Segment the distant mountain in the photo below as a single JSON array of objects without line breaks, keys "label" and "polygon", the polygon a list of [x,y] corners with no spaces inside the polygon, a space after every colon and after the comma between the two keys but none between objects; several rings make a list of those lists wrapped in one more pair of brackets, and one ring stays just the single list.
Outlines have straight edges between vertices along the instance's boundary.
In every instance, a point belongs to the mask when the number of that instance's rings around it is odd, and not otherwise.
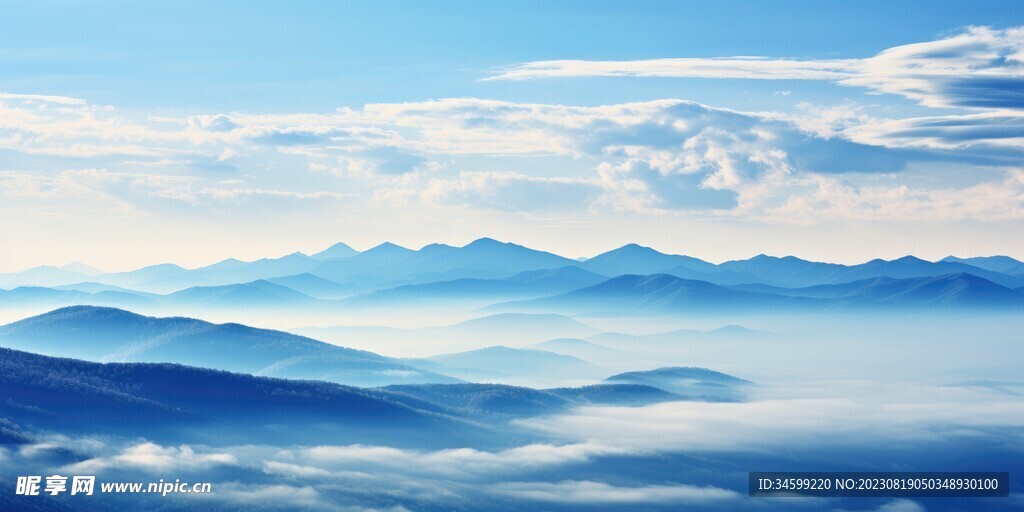
[{"label": "distant mountain", "polygon": [[483,268],[503,272],[513,272],[542,269],[552,269],[574,264],[573,260],[547,252],[527,248],[516,244],[500,242],[489,238],[481,238],[461,248],[451,248],[445,251],[429,255],[417,264],[421,272],[434,271],[438,268]]},{"label": "distant mountain", "polygon": [[946,261],[930,262],[911,256],[890,260],[877,259],[858,265],[843,265],[827,263],[811,262],[790,256],[782,258],[763,255],[759,255],[751,259],[726,262],[719,265],[720,269],[733,271],[753,276],[754,282],[789,288],[812,286],[822,284],[838,284],[880,277],[889,277],[899,279],[934,276],[947,274],[968,273],[1007,287],[1024,286],[1024,279],[990,271],[962,263]]},{"label": "distant mountain", "polygon": [[97,277],[95,281],[130,289],[156,293],[167,293],[202,284],[207,284],[204,279],[192,275],[190,271],[175,264],[161,264],[144,267],[133,271],[108,274]]},{"label": "distant mountain", "polygon": [[546,298],[497,304],[492,309],[519,311],[550,311],[572,313],[662,313],[691,311],[761,309],[768,308],[821,308],[826,305],[813,300],[732,290],[703,281],[686,280],[665,274],[656,274],[647,276],[627,275],[614,278],[593,286]]},{"label": "distant mountain", "polygon": [[90,276],[94,276],[104,274],[105,272],[80,262],[72,262],[60,267],[62,269],[67,271]]},{"label": "distant mountain", "polygon": [[392,267],[417,253],[415,251],[387,242],[360,253],[344,258],[336,258],[322,261],[307,272],[337,282],[353,282],[357,284],[363,284],[379,282],[389,282],[395,280],[395,275],[402,275]]},{"label": "distant mountain", "polygon": [[618,314],[745,311],[820,311],[842,309],[884,309],[896,305],[903,307],[1013,310],[1024,309],[1019,293],[969,272],[944,275],[899,279],[875,278],[834,285],[820,285],[806,288],[786,289],[764,285],[752,285],[724,287],[701,281],[686,280],[667,275],[637,276],[621,276],[593,286],[546,298],[502,303],[488,308],[505,311],[547,311],[567,313],[614,313]]},{"label": "distant mountain", "polygon": [[547,291],[551,293],[556,293],[562,291],[567,291],[599,283],[607,279],[607,276],[589,271],[573,266],[567,266],[558,268],[550,269],[529,270],[517,273],[506,280],[531,285],[531,291]]},{"label": "distant mountain", "polygon": [[146,296],[150,296],[155,294],[149,294],[113,285],[94,282],[83,282],[71,284],[50,287],[56,290],[73,290],[93,294],[107,291],[111,291],[134,294]]},{"label": "distant mountain", "polygon": [[446,408],[405,394],[376,389],[362,389],[321,382],[283,380],[170,364],[124,363],[101,364],[72,359],[58,358],[0,348],[0,386],[4,391],[4,400],[0,404],[0,416],[13,422],[42,429],[56,429],[65,434],[122,435],[174,442],[218,438],[230,443],[266,442],[287,435],[290,442],[322,442],[341,436],[351,442],[373,442],[406,443],[416,439],[418,443],[444,444],[446,437],[471,433],[471,424],[450,415]]},{"label": "distant mountain", "polygon": [[685,396],[693,398],[702,398],[715,401],[720,400],[732,401],[742,397],[743,387],[751,385],[751,382],[729,375],[704,368],[688,367],[666,367],[654,370],[623,373],[604,379],[609,383],[645,385],[662,389]]},{"label": "distant mountain", "polygon": [[960,258],[952,256],[948,256],[940,261],[965,264],[991,271],[1011,275],[1017,275],[1024,274],[1024,262],[1015,259],[1007,256],[974,257],[966,258]]},{"label": "distant mountain", "polygon": [[[574,357],[540,350],[511,348],[503,346],[492,346],[485,348],[458,353],[440,355],[428,358],[427,361],[440,364],[439,370],[460,378],[476,379],[480,376],[492,376],[500,381],[502,377],[522,377],[559,380],[594,379],[605,377],[610,372],[590,363]],[[410,361],[409,364],[416,365],[417,361]]]},{"label": "distant mountain", "polygon": [[[143,316],[117,309],[82,306],[65,308],[0,327],[0,346],[50,355],[67,356],[95,361],[166,362],[279,377],[329,380],[338,383],[367,386],[401,383],[455,382],[455,379],[410,367],[396,360],[369,352],[344,348],[284,332],[253,328],[237,324],[215,324],[187,318],[157,318]],[[313,365],[305,357],[319,362]]]},{"label": "distant mountain", "polygon": [[301,253],[297,252],[276,259],[264,258],[249,262],[244,262],[232,259],[226,260],[210,266],[195,269],[190,273],[202,277],[205,283],[220,285],[260,280],[273,277],[293,275],[307,272],[319,265],[321,261]]},{"label": "distant mountain", "polygon": [[563,267],[558,269],[544,269],[520,272],[507,279],[479,279],[467,278],[403,286],[376,291],[356,296],[345,301],[345,305],[362,307],[435,306],[453,302],[485,303],[516,298],[540,297],[571,290],[607,279],[602,276],[573,267]]},{"label": "distant mountain", "polygon": [[313,254],[312,258],[321,260],[326,259],[349,257],[360,253],[344,243],[339,242],[320,252]]},{"label": "distant mountain", "polygon": [[640,405],[682,399],[682,397],[654,387],[623,384],[610,384],[586,386],[573,388],[536,389],[498,384],[456,384],[452,385],[397,385],[384,388],[388,391],[414,396],[423,400],[451,408],[468,417],[479,417],[485,415],[493,415],[517,417],[556,413],[573,406],[610,404],[621,405]]},{"label": "distant mountain", "polygon": [[322,299],[334,300],[344,298],[352,295],[357,288],[351,284],[339,283],[332,281],[307,273],[266,279],[270,283],[286,287],[311,297]]},{"label": "distant mountain", "polygon": [[957,273],[945,275],[900,279],[879,277],[832,285],[819,285],[810,287],[789,289],[759,285],[747,285],[734,288],[763,292],[815,298],[862,298],[880,302],[919,306],[951,306],[997,308],[1024,308],[1024,300],[1014,291],[969,273]]},{"label": "distant mountain", "polygon": [[593,272],[609,276],[616,276],[628,274],[652,274],[665,272],[675,267],[682,267],[702,272],[716,270],[714,265],[699,259],[686,256],[664,254],[653,249],[635,244],[630,244],[596,256],[578,264],[580,268]]},{"label": "distant mountain", "polygon": [[162,303],[179,306],[186,305],[193,307],[213,308],[264,307],[276,307],[309,304],[316,302],[313,298],[285,286],[278,285],[265,280],[258,280],[253,282],[220,286],[198,287],[190,288],[169,294],[162,298]]},{"label": "distant mountain", "polygon": [[555,314],[501,313],[468,320],[451,326],[421,328],[419,332],[431,334],[450,339],[465,339],[496,343],[519,343],[538,342],[556,337],[586,337],[597,333],[598,329],[564,315]]},{"label": "distant mountain", "polygon": [[310,272],[316,275],[337,281],[344,281],[366,286],[388,284],[419,284],[432,281],[466,278],[501,278],[519,271],[556,268],[572,265],[574,261],[557,255],[483,237],[463,247],[455,247],[439,244],[428,245],[417,252],[390,244],[383,244],[353,257],[326,261]]},{"label": "distant mountain", "polygon": [[632,354],[600,345],[589,341],[577,338],[558,338],[531,345],[527,348],[552,352],[571,356],[600,365],[610,364],[629,358]]},{"label": "distant mountain", "polygon": [[11,288],[25,286],[46,287],[73,283],[88,280],[90,275],[52,266],[39,266],[19,272],[0,274],[0,288]]},{"label": "distant mountain", "polygon": [[158,305],[155,300],[142,294],[109,290],[101,290],[94,292],[85,292],[74,289],[62,289],[24,286],[8,290],[0,290],[0,305],[11,307],[59,307],[71,304],[84,304],[98,306],[136,307],[150,307]]}]

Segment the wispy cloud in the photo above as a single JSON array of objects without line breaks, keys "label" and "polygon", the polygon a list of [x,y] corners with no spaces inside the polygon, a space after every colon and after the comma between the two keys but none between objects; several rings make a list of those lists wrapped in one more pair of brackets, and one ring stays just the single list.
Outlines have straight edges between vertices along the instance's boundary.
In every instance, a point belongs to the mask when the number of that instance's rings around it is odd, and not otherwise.
[{"label": "wispy cloud", "polygon": [[629,487],[616,486],[601,482],[571,481],[553,482],[511,482],[493,485],[491,488],[494,493],[520,499],[556,503],[579,504],[626,505],[670,503],[679,504],[696,504],[737,500],[740,495],[736,492],[711,486],[673,485],[660,485]]},{"label": "wispy cloud", "polygon": [[931,107],[957,107],[1024,110],[1024,27],[1001,29],[972,27],[959,34],[942,39],[889,48],[872,57],[852,59],[799,60],[758,57],[696,58],[674,58],[621,61],[562,60],[529,62],[508,68],[484,80],[523,80],[560,77],[590,77],[611,76],[791,80],[824,80],[843,85],[863,87],[873,91],[900,95]]}]

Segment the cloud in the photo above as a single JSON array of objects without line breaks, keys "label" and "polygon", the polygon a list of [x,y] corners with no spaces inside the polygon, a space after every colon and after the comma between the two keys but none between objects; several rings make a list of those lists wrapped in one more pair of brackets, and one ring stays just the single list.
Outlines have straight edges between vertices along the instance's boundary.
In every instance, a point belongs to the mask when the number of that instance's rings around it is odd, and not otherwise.
[{"label": "cloud", "polygon": [[189,445],[182,445],[178,447],[167,447],[149,442],[146,442],[127,447],[119,454],[111,456],[94,458],[73,464],[68,467],[68,471],[89,474],[111,468],[126,469],[135,469],[164,472],[172,470],[199,469],[225,465],[236,465],[238,461],[235,456],[229,453],[216,453],[204,454],[196,453]]},{"label": "cloud", "polygon": [[523,80],[562,77],[626,77],[733,78],[756,79],[833,80],[842,80],[852,76],[852,68],[858,63],[855,59],[805,61],[786,59],[773,59],[762,57],[725,57],[721,58],[668,58],[627,61],[606,61],[560,60],[530,62],[511,67],[483,80]]},{"label": "cloud", "polygon": [[518,424],[571,440],[639,452],[679,451],[684,452],[759,452],[787,446],[797,437],[804,447],[857,445],[866,442],[876,446],[880,442],[922,443],[947,437],[980,435],[984,429],[1017,425],[1024,420],[1024,401],[986,390],[960,388],[847,382],[816,385],[815,389],[790,388],[764,391],[770,397],[741,403],[671,402],[641,407],[584,407],[566,415],[520,420]]},{"label": "cloud", "polygon": [[621,487],[593,481],[571,481],[553,482],[511,482],[493,485],[490,488],[493,493],[519,499],[555,503],[578,504],[598,504],[607,505],[683,503],[688,504],[705,504],[711,502],[737,500],[741,496],[736,492],[711,486],[703,487],[687,485],[660,485],[633,487]]},{"label": "cloud", "polygon": [[455,179],[433,179],[427,184],[421,195],[422,199],[430,203],[445,204],[459,204],[477,208],[507,211],[571,210],[587,204],[601,193],[600,184],[593,180],[536,177],[514,172],[461,172]]},{"label": "cloud", "polygon": [[530,62],[511,67],[484,80],[523,80],[543,78],[612,76],[747,79],[827,80],[841,85],[861,87],[874,91],[900,95],[930,107],[959,107],[981,109],[1024,109],[1024,27],[997,29],[986,27],[970,27],[963,32],[943,39],[889,48],[872,57],[856,59],[793,60],[758,57],[698,58],[677,58],[619,61],[562,60]]},{"label": "cloud", "polygon": [[580,443],[566,445],[532,444],[495,452],[490,452],[468,448],[450,449],[427,452],[380,446],[350,445],[346,446],[320,446],[304,449],[294,457],[316,467],[335,470],[346,469],[364,471],[383,468],[405,474],[415,475],[430,474],[465,481],[472,481],[531,471],[540,468],[585,462],[596,456],[618,453],[617,450],[595,444]]},{"label": "cloud", "polygon": [[[673,99],[595,106],[525,103],[469,98],[368,105],[325,113],[248,114],[237,113],[137,119],[94,105],[73,104],[58,112],[20,97],[0,102],[0,149],[31,156],[33,163],[51,172],[4,171],[0,178],[0,194],[40,203],[66,197],[101,199],[142,212],[162,206],[152,198],[186,203],[336,200],[349,197],[375,207],[387,203],[408,208],[424,205],[510,212],[625,212],[803,223],[823,218],[901,220],[948,218],[995,221],[1019,217],[1019,197],[1005,191],[1017,189],[1015,168],[1024,165],[1018,115],[1002,112],[896,120],[870,118],[855,103],[829,107],[803,105],[797,114],[741,112]],[[970,172],[982,167],[1002,166],[1004,175],[985,184],[899,183],[884,187],[857,175],[893,175],[922,162],[957,162]],[[83,160],[81,167],[104,169],[106,176],[64,174],[68,158]],[[245,186],[210,185],[227,173],[246,176]],[[927,202],[951,205],[944,213]],[[965,196],[963,203],[951,200],[957,193]],[[880,212],[899,213],[886,219]]]},{"label": "cloud", "polygon": [[30,94],[20,94],[0,92],[0,100],[14,100],[50,103],[62,105],[85,105],[87,102],[83,99],[61,96],[48,95]]},{"label": "cloud", "polygon": [[[904,499],[898,499],[883,504],[877,508],[870,511],[858,511],[861,512],[925,512],[925,508],[919,504],[913,501]],[[835,512],[854,512],[844,509],[836,509]]]}]

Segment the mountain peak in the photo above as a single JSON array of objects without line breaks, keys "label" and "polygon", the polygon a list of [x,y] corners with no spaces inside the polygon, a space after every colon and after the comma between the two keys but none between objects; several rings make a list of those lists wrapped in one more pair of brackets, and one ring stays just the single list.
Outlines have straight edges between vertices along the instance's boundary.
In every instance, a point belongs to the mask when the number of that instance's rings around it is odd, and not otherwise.
[{"label": "mountain peak", "polygon": [[519,247],[515,244],[503,242],[487,237],[482,237],[471,242],[463,247],[463,249],[474,248],[484,248],[501,247],[510,246]]},{"label": "mountain peak", "polygon": [[326,249],[312,255],[313,258],[320,259],[325,259],[355,256],[358,252],[343,242],[339,242],[332,245]]}]

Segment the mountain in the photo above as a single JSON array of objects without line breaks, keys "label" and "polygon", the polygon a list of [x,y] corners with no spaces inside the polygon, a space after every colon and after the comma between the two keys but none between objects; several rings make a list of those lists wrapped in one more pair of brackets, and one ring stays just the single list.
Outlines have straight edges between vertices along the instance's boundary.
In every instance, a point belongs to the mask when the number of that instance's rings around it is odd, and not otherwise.
[{"label": "mountain", "polygon": [[648,371],[627,372],[609,377],[604,381],[609,383],[645,385],[662,389],[685,396],[715,401],[724,400],[730,401],[739,399],[742,395],[743,387],[751,385],[751,382],[729,375],[704,368],[690,367],[666,367]]},{"label": "mountain", "polygon": [[22,286],[46,287],[73,283],[88,280],[90,276],[85,274],[52,266],[39,266],[19,272],[0,274],[0,288],[12,288]]},{"label": "mountain", "polygon": [[308,305],[317,301],[313,298],[287,287],[264,280],[259,280],[247,283],[218,286],[193,287],[166,295],[160,300],[165,304],[203,308],[273,307]]},{"label": "mountain", "polygon": [[322,261],[307,272],[312,274],[330,280],[338,282],[352,282],[360,284],[394,281],[394,275],[399,273],[393,267],[415,254],[415,251],[387,242],[360,253],[344,258],[335,258]]},{"label": "mountain", "polygon": [[1011,257],[1001,256],[961,258],[949,256],[940,261],[947,262],[960,263],[969,265],[986,270],[1011,275],[1015,275],[1024,274],[1024,263]]},{"label": "mountain", "polygon": [[575,406],[612,404],[619,405],[640,405],[682,399],[677,395],[653,387],[625,384],[607,384],[568,388],[537,389],[499,384],[454,384],[450,385],[397,385],[384,388],[388,391],[410,395],[432,403],[451,408],[468,417],[478,417],[486,415],[511,416],[531,416],[556,413]]},{"label": "mountain", "polygon": [[1020,308],[1024,301],[1015,291],[968,273],[957,273],[945,275],[900,279],[879,277],[832,285],[819,285],[810,287],[789,289],[760,285],[745,285],[732,288],[759,292],[818,298],[862,298],[874,301],[919,306],[949,306],[1003,308]]},{"label": "mountain", "polygon": [[446,251],[430,255],[418,264],[420,271],[434,271],[438,268],[483,268],[503,272],[513,272],[530,270],[558,268],[573,264],[573,260],[547,252],[527,248],[518,244],[500,242],[489,238],[480,238],[461,248],[451,248]]},{"label": "mountain", "polygon": [[484,303],[510,299],[539,297],[559,293],[602,281],[605,277],[573,267],[563,267],[556,269],[545,269],[520,272],[507,279],[481,279],[467,278],[401,286],[371,292],[353,297],[345,301],[345,305],[359,307],[402,306],[418,305],[423,306],[435,306],[446,303],[457,302]]},{"label": "mountain", "polygon": [[554,293],[561,291],[567,291],[599,283],[607,279],[607,276],[602,275],[573,266],[567,266],[558,268],[522,271],[508,278],[508,281],[517,282],[530,285],[533,291],[547,291]]},{"label": "mountain", "polygon": [[58,307],[73,304],[85,304],[99,306],[137,307],[150,307],[158,305],[152,298],[141,294],[109,290],[102,290],[91,293],[72,289],[62,289],[25,286],[7,290],[0,290],[0,305],[11,307]]},{"label": "mountain", "polygon": [[0,403],[0,416],[14,423],[41,429],[56,429],[65,434],[118,435],[179,442],[218,438],[230,443],[265,442],[287,436],[289,444],[299,441],[325,442],[340,436],[352,442],[425,442],[442,445],[448,436],[438,434],[438,429],[467,433],[471,425],[448,414],[445,408],[405,394],[319,382],[284,380],[170,364],[128,363],[99,363],[47,356],[0,348],[0,388],[4,389],[4,401]]},{"label": "mountain", "polygon": [[493,343],[520,343],[537,342],[557,337],[584,337],[598,333],[597,329],[579,321],[563,315],[554,314],[500,313],[472,319],[449,326],[421,328],[417,331],[445,338],[474,340]]},{"label": "mountain", "polygon": [[320,252],[313,254],[312,258],[321,260],[326,259],[350,257],[360,253],[344,243],[339,242]]},{"label": "mountain", "polygon": [[752,276],[753,282],[788,288],[805,287],[823,284],[838,284],[880,277],[888,277],[899,279],[934,276],[947,274],[968,273],[1007,287],[1024,286],[1024,279],[990,271],[963,263],[947,261],[931,262],[911,256],[890,260],[877,259],[858,265],[846,265],[812,262],[789,256],[781,258],[763,255],[758,255],[751,259],[725,262],[719,265],[720,269],[733,271]]},{"label": "mountain", "polygon": [[63,270],[85,275],[90,276],[94,276],[104,274],[105,272],[80,262],[72,262],[60,267]]},{"label": "mountain", "polygon": [[[493,346],[459,353],[440,355],[428,358],[427,361],[443,365],[437,369],[454,376],[471,380],[479,376],[490,377],[500,380],[506,377],[522,377],[555,380],[576,380],[601,378],[608,375],[608,371],[575,357],[538,350],[513,348],[502,346]],[[408,364],[417,365],[414,360]]]},{"label": "mountain", "polygon": [[142,316],[121,309],[79,306],[60,309],[0,327],[0,346],[50,355],[66,356],[95,361],[148,362],[166,362],[278,377],[328,380],[351,385],[382,385],[400,383],[456,382],[451,378],[413,368],[393,359],[369,352],[339,347],[308,338],[278,331],[259,329],[237,324],[215,324],[188,318],[158,318]]},{"label": "mountain", "polygon": [[208,266],[195,269],[190,273],[202,277],[205,283],[217,285],[230,284],[297,274],[307,272],[319,265],[321,261],[301,253],[297,252],[275,259],[265,258],[247,262],[231,259]]},{"label": "mountain", "polygon": [[686,256],[664,254],[653,249],[635,244],[629,244],[596,256],[578,264],[580,268],[593,272],[609,276],[617,276],[627,274],[650,274],[661,273],[675,267],[682,267],[698,271],[715,271],[715,265],[698,259]]},{"label": "mountain", "polygon": [[618,361],[629,358],[633,355],[623,351],[614,349],[585,340],[577,338],[558,338],[531,345],[527,348],[557,353],[571,356],[600,365],[610,365]]},{"label": "mountain", "polygon": [[703,281],[686,280],[665,274],[656,274],[647,276],[628,275],[616,277],[593,286],[546,298],[497,304],[493,309],[520,311],[554,311],[572,313],[662,313],[692,311],[725,310],[738,310],[760,308],[821,308],[825,305],[812,300],[732,290]]},{"label": "mountain", "polygon": [[192,275],[189,270],[173,264],[161,264],[144,267],[133,271],[108,274],[96,277],[94,281],[126,288],[156,293],[167,293],[202,284],[206,284],[204,280]]},{"label": "mountain", "polygon": [[413,284],[462,278],[478,278],[485,279],[502,278],[519,271],[557,268],[574,264],[574,261],[557,255],[483,237],[463,247],[454,247],[441,244],[428,245],[418,251],[414,251],[390,244],[383,244],[353,257],[325,261],[310,273],[336,281],[344,281],[366,286]]},{"label": "mountain", "polygon": [[352,295],[355,289],[353,285],[335,282],[307,273],[266,279],[270,283],[286,287],[311,297],[322,299],[333,300],[344,298]]}]

